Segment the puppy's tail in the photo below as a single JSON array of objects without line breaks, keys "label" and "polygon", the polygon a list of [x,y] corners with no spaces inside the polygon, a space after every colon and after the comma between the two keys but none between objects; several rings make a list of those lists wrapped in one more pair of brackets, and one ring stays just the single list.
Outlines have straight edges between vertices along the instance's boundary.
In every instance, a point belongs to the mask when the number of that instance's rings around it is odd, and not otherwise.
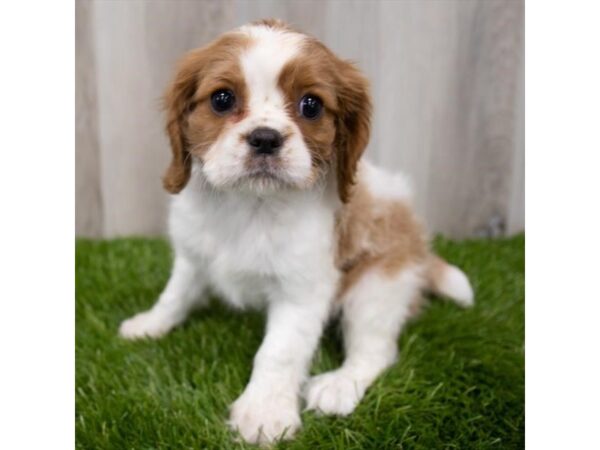
[{"label": "puppy's tail", "polygon": [[427,286],[430,291],[438,295],[448,297],[461,307],[471,307],[474,303],[474,295],[473,290],[467,277],[459,268],[448,263],[440,257],[432,254],[429,258],[427,270]]}]

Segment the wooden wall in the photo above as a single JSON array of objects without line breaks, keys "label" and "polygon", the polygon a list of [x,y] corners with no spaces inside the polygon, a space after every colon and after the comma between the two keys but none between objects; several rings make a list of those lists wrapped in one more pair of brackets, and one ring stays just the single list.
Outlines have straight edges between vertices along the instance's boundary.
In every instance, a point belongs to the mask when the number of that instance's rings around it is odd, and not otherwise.
[{"label": "wooden wall", "polygon": [[433,231],[456,237],[510,233],[524,229],[524,8],[522,0],[270,0],[201,0],[121,1],[77,0],[76,13],[76,231],[79,236],[108,237],[124,235],[155,235],[165,233],[167,195],[161,188],[160,178],[170,156],[164,130],[159,98],[172,75],[175,62],[187,50],[205,44],[224,31],[258,18],[278,17],[319,38],[341,56],[355,60],[372,81],[375,106],[373,137],[367,153],[374,162],[409,173],[415,186],[417,208]]}]

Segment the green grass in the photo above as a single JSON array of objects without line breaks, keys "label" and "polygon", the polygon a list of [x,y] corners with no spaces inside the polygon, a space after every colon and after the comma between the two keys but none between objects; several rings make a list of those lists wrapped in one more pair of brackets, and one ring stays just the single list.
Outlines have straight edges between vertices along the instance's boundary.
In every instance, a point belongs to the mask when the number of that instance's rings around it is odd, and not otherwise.
[{"label": "green grass", "polygon": [[[127,342],[116,337],[119,321],[153,304],[169,276],[171,257],[169,246],[162,240],[124,239],[108,241],[78,240],[76,252],[76,444],[81,449],[252,448],[235,442],[225,425],[229,404],[241,393],[251,370],[252,358],[262,339],[264,320],[260,313],[236,313],[216,302],[163,339],[155,341]],[[511,449],[524,447],[524,235],[509,239],[456,242],[438,238],[434,244],[439,253],[468,272],[476,292],[476,307],[465,311],[449,303],[434,301],[404,332],[399,341],[401,361],[383,375],[369,391],[354,413],[348,418],[317,417],[314,413],[303,413],[303,429],[293,442],[279,444],[278,448],[295,449],[451,449],[488,448]],[[314,374],[337,367],[342,360],[339,333],[334,325],[327,330],[313,364]]]}]

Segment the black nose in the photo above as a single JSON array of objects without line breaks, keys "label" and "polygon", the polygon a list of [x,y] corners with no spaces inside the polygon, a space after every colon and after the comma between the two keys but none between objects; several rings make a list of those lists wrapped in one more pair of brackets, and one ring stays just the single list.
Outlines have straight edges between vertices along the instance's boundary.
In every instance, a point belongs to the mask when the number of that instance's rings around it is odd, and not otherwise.
[{"label": "black nose", "polygon": [[279,150],[283,143],[283,137],[278,131],[270,128],[262,127],[254,130],[247,136],[247,141],[250,146],[255,152],[257,154],[270,155],[274,154]]}]

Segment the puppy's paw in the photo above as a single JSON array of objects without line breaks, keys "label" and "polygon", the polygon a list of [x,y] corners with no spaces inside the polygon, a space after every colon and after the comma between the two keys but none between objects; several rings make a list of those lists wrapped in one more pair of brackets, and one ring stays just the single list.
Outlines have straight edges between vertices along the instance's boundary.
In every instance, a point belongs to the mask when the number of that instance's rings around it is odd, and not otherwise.
[{"label": "puppy's paw", "polygon": [[301,420],[299,414],[298,399],[292,394],[280,394],[268,389],[248,386],[242,395],[232,404],[229,425],[232,430],[237,431],[246,442],[254,444],[267,445],[279,440],[287,440],[292,438],[295,433],[301,426]]},{"label": "puppy's paw", "polygon": [[157,338],[162,336],[169,332],[176,324],[170,316],[154,309],[140,313],[122,322],[119,329],[119,335],[126,339]]},{"label": "puppy's paw", "polygon": [[353,412],[355,408],[364,395],[365,390],[364,386],[353,378],[337,370],[313,377],[309,380],[305,389],[305,396],[307,404],[306,410],[314,410],[324,414],[331,415],[346,416]]}]

